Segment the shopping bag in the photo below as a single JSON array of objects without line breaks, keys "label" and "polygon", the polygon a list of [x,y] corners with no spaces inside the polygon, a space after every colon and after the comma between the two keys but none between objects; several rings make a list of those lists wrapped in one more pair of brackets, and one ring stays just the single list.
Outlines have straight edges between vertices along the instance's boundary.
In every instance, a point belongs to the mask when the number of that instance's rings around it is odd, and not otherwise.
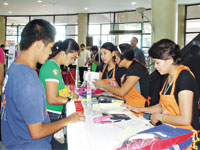
[{"label": "shopping bag", "polygon": [[194,131],[188,129],[178,128],[169,125],[163,124],[153,128],[140,132],[135,135],[131,136],[128,140],[124,141],[123,145],[119,148],[116,150],[127,150],[125,149],[132,150],[151,150],[149,149],[156,150],[160,150],[164,149],[171,150],[179,150],[177,149],[183,150],[190,146],[192,144],[193,136]]}]

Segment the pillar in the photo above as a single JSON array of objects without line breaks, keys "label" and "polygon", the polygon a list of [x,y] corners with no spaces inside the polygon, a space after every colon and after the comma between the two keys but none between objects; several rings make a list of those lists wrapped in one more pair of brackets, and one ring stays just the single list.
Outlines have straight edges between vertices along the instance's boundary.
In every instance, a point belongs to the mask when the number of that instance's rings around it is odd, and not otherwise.
[{"label": "pillar", "polygon": [[81,44],[85,44],[86,46],[86,38],[88,34],[88,14],[84,13],[80,13],[82,14],[78,14],[78,36],[79,34],[78,39],[79,46]]},{"label": "pillar", "polygon": [[178,5],[178,43],[182,49],[184,46],[184,36],[185,22],[185,5]]},{"label": "pillar", "polygon": [[158,41],[161,39],[166,38],[171,39],[171,40],[176,42],[177,24],[176,22],[177,18],[177,0],[152,0],[152,25],[153,23],[152,32],[152,41],[153,43]]},{"label": "pillar", "polygon": [[5,27],[5,22],[6,24],[5,19],[5,17],[4,16],[0,16],[0,45],[3,44],[5,44],[5,30],[6,32]]}]

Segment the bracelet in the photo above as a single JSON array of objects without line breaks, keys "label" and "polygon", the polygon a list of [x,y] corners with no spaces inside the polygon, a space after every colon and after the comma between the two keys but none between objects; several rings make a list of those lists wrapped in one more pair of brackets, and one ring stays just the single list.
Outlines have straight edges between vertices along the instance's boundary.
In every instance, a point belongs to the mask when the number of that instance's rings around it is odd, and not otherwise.
[{"label": "bracelet", "polygon": [[163,114],[161,114],[160,117],[160,121],[163,122]]}]

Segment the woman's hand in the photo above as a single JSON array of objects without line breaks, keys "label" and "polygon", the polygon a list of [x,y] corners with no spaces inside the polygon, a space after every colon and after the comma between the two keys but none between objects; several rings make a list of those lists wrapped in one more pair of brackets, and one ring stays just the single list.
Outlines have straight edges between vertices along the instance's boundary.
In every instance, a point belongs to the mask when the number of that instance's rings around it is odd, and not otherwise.
[{"label": "woman's hand", "polygon": [[85,122],[85,117],[83,113],[79,112],[76,112],[72,114],[65,119],[67,119],[69,123],[73,123],[80,122],[80,121]]},{"label": "woman's hand", "polygon": [[74,101],[78,100],[79,96],[79,95],[73,92],[70,93],[70,97],[72,97],[71,101],[72,100]]},{"label": "woman's hand", "polygon": [[94,84],[96,88],[104,88],[105,84],[106,83],[102,80],[96,80],[92,83]]},{"label": "woman's hand", "polygon": [[141,113],[142,111],[142,109],[138,107],[133,107],[129,105],[123,103],[123,104],[120,106],[125,107],[128,109],[126,110],[133,111],[136,113]]},{"label": "woman's hand", "polygon": [[161,115],[163,115],[159,113],[155,113],[151,115],[151,118],[150,118],[153,125],[156,125],[157,122],[160,121]]}]

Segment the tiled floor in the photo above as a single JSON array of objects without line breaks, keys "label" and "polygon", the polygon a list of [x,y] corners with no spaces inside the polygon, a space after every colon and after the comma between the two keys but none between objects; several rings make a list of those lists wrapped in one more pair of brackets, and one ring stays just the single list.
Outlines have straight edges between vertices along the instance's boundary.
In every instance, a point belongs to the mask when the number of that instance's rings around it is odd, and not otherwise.
[{"label": "tiled floor", "polygon": [[0,150],[7,150],[5,147],[5,145],[4,147],[1,141],[0,142]]}]

